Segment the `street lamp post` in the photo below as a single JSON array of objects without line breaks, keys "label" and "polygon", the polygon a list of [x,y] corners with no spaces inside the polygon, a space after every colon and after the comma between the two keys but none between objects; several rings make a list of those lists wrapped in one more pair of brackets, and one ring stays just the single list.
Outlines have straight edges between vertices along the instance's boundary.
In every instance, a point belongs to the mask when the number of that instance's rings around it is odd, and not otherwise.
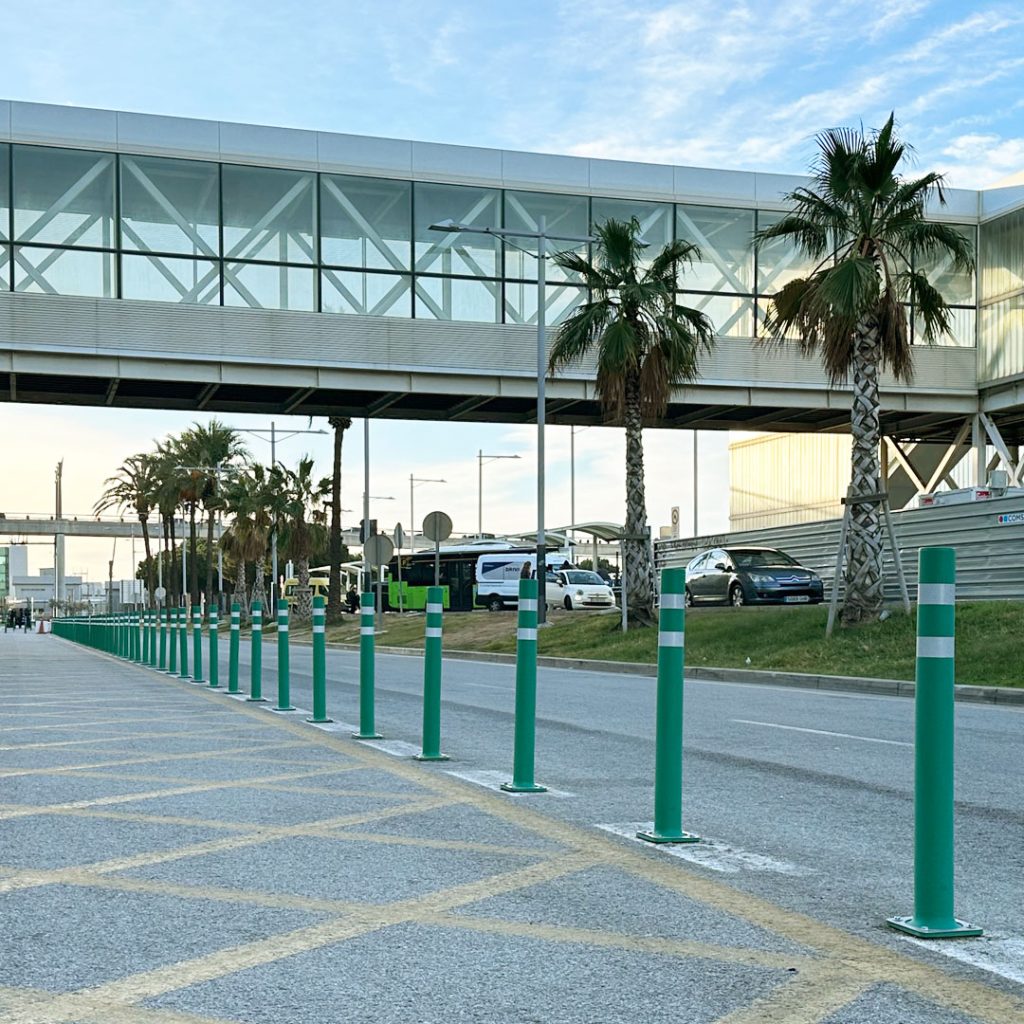
[{"label": "street lamp post", "polygon": [[415,553],[416,522],[414,512],[414,487],[419,484],[428,483],[448,483],[444,478],[416,478],[411,473],[409,478],[410,484],[410,550]]},{"label": "street lamp post", "polygon": [[[548,235],[545,216],[539,216],[537,224],[538,230],[533,232],[524,230],[477,227],[458,223],[449,219],[430,225],[431,230],[449,233],[471,233],[489,235],[503,239],[507,243],[535,257],[538,262],[537,274],[538,288],[537,315],[537,522],[537,555],[536,562],[538,586],[543,588],[546,566],[546,534],[544,504],[545,482],[545,399],[547,350],[546,327],[546,278],[547,242],[554,241],[587,244],[594,241],[593,236]],[[544,589],[538,589],[542,598],[538,603],[538,625],[544,625],[546,617],[546,603],[543,599]],[[536,252],[523,248],[511,239],[536,239]]]},{"label": "street lamp post", "polygon": [[480,448],[478,451],[478,538],[482,538],[483,534],[482,525],[482,466],[487,462],[502,459],[518,459],[521,457],[517,454],[509,455],[485,455]]},{"label": "street lamp post", "polygon": [[[265,428],[249,428],[231,427],[230,429],[243,433],[253,434],[263,440],[269,440],[271,447],[271,469],[276,465],[276,444],[278,440],[284,441],[298,435],[324,435],[329,432],[324,430],[295,429],[280,435],[276,432],[275,422],[271,421],[269,431]],[[277,532],[277,524],[275,521],[271,539],[272,581],[269,608],[276,608],[275,595],[278,577]]]}]

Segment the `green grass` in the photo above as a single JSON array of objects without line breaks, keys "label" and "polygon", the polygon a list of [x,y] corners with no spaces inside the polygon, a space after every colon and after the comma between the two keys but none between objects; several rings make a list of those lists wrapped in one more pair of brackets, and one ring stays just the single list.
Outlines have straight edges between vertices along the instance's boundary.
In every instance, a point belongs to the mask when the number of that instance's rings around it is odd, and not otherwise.
[{"label": "green grass", "polygon": [[[912,680],[915,668],[915,619],[895,610],[888,620],[853,629],[836,629],[831,639],[825,640],[826,607],[805,608],[766,607],[697,609],[688,612],[686,657],[688,665]],[[957,683],[1024,687],[1024,605],[1013,602],[965,602],[957,605]],[[620,630],[618,615],[556,612],[538,638],[541,655],[654,664],[656,657],[657,630],[649,629]],[[478,612],[445,616],[445,648],[513,653],[515,649],[515,614]],[[379,645],[422,647],[424,616],[386,615],[378,641]],[[336,642],[357,642],[358,621],[341,625],[328,628],[329,639]]]}]

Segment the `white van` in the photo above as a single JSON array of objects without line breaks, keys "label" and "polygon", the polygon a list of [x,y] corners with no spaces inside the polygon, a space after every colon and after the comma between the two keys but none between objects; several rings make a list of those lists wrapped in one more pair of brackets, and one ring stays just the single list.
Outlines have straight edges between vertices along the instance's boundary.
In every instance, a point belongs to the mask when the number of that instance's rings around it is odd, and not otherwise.
[{"label": "white van", "polygon": [[[531,569],[535,569],[536,553],[519,551],[494,551],[480,556],[477,561],[475,574],[476,588],[476,604],[494,611],[517,607],[519,582],[524,563],[529,562]],[[547,566],[546,599],[549,606],[560,607],[563,603],[563,589],[554,572],[567,562],[563,554],[552,552],[546,555]]]}]

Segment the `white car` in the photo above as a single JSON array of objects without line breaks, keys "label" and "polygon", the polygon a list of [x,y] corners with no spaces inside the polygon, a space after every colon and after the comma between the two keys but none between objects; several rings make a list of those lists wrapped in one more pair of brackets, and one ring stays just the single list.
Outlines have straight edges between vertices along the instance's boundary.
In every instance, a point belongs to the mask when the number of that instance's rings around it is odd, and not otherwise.
[{"label": "white car", "polygon": [[[548,605],[560,605],[569,611],[587,608],[611,608],[615,606],[615,600],[611,586],[597,573],[592,571],[573,568],[548,572],[546,588]],[[559,588],[552,601],[552,585]]]}]

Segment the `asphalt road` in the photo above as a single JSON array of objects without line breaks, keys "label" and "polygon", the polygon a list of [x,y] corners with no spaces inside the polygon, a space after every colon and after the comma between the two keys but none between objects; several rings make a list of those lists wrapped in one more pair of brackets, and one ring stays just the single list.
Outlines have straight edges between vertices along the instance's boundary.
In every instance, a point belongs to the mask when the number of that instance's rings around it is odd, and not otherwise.
[{"label": "asphalt road", "polygon": [[[905,948],[906,941],[883,927],[886,916],[912,913],[913,893],[913,701],[908,699],[693,681],[685,686],[684,827],[710,841],[683,852],[738,887],[845,929]],[[536,781],[572,796],[518,797],[545,813],[584,825],[629,826],[653,818],[655,680],[641,677],[543,668],[539,670]],[[961,704],[956,706],[957,832],[956,914],[1014,947],[1024,933],[1024,792],[1018,778],[1024,735],[1024,712],[994,706]],[[422,766],[422,771],[496,771],[511,775],[515,667],[459,660],[444,662],[441,746],[452,762]],[[376,726],[386,737],[418,746],[421,734],[422,659],[408,656],[377,655]],[[343,650],[328,651],[328,714],[353,724],[358,718],[358,654]],[[311,708],[311,651],[294,644],[290,654],[292,702]],[[264,696],[276,698],[276,645],[264,643]],[[242,644],[241,689],[248,690],[248,642]],[[226,644],[222,644],[222,682],[227,680]]]}]

